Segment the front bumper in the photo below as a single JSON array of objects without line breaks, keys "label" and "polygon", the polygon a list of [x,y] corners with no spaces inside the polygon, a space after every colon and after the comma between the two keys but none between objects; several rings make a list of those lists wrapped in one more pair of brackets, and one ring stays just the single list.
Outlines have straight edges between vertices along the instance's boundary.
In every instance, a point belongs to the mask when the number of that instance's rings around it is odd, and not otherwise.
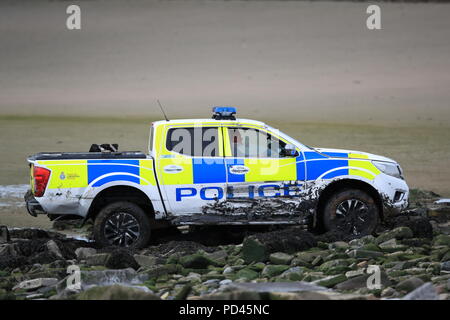
[{"label": "front bumper", "polygon": [[32,194],[31,190],[28,190],[24,197],[24,198],[26,205],[27,210],[30,215],[36,218],[38,214],[46,214],[45,210],[42,207]]},{"label": "front bumper", "polygon": [[384,215],[385,217],[398,214],[399,213],[407,208],[409,204],[408,197],[409,199],[409,188],[405,180],[404,180],[383,174],[381,174],[375,178],[375,185],[381,195]]}]

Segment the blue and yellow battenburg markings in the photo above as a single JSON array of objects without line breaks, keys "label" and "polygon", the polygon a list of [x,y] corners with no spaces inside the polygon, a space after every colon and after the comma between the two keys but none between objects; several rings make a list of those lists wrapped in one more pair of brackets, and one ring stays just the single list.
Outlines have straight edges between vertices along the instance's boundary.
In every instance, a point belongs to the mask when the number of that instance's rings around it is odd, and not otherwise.
[{"label": "blue and yellow battenburg markings", "polygon": [[51,160],[45,161],[39,161],[38,164],[44,165],[50,169],[52,173],[48,188],[51,189],[80,188],[87,187],[90,183],[94,187],[99,187],[109,182],[118,181],[127,181],[142,185],[155,185],[156,183],[153,171],[153,167],[152,160],[148,159],[137,160],[117,159],[105,159],[103,160],[68,160],[63,162]]}]

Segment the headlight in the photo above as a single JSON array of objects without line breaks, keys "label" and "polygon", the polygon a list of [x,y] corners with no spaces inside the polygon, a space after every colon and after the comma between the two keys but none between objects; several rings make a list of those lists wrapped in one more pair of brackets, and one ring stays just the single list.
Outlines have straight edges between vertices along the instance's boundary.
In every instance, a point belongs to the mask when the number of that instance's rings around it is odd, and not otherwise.
[{"label": "headlight", "polygon": [[388,175],[393,176],[397,178],[404,179],[401,168],[398,164],[389,162],[377,161],[372,161],[373,164],[382,172]]}]

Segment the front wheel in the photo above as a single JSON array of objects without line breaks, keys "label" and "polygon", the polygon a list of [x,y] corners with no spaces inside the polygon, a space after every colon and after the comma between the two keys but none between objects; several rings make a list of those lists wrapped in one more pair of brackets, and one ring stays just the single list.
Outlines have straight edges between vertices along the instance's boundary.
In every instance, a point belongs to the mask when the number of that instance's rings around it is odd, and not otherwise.
[{"label": "front wheel", "polygon": [[96,243],[103,247],[108,246],[128,247],[138,249],[146,246],[150,238],[151,230],[149,218],[139,206],[133,203],[121,201],[112,203],[104,207],[97,216],[94,223],[94,236]]},{"label": "front wheel", "polygon": [[323,215],[323,224],[327,232],[328,231],[339,231],[347,235],[362,236],[372,234],[377,226],[379,219],[379,210],[377,205],[372,197],[363,191],[356,189],[348,189],[346,190],[339,191],[329,198],[324,208]]}]

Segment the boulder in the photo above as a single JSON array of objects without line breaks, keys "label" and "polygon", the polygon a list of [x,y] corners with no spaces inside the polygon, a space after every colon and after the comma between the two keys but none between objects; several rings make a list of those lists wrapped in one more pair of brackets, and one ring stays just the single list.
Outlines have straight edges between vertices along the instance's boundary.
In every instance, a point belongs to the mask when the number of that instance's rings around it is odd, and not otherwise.
[{"label": "boulder", "polygon": [[257,262],[263,262],[267,261],[268,257],[268,252],[266,248],[258,239],[252,237],[248,237],[244,240],[241,255],[242,257],[246,263]]},{"label": "boulder", "polygon": [[438,295],[435,287],[429,282],[424,284],[423,284],[412,291],[403,297],[403,300],[439,300],[439,296]]},{"label": "boulder", "polygon": [[317,246],[317,241],[311,233],[305,231],[300,227],[291,227],[280,230],[255,234],[245,238],[243,243],[242,256],[247,263],[254,261],[255,262],[264,262],[267,260],[270,253],[278,252],[282,252],[290,254]]},{"label": "boulder", "polygon": [[400,282],[396,285],[396,290],[406,292],[408,293],[423,285],[424,283],[424,281],[419,278],[415,277],[411,277]]},{"label": "boulder", "polygon": [[294,257],[291,255],[281,252],[278,252],[270,254],[269,258],[270,262],[274,264],[289,265]]},{"label": "boulder", "polygon": [[236,277],[238,278],[242,278],[246,280],[253,280],[259,277],[259,273],[248,268],[245,268],[240,270],[236,273]]},{"label": "boulder", "polygon": [[200,269],[204,269],[207,267],[211,265],[216,265],[216,262],[211,259],[203,254],[198,252],[194,254],[181,257],[179,261],[182,266],[186,268]]},{"label": "boulder", "polygon": [[395,238],[395,239],[399,240],[407,238],[411,238],[413,237],[413,233],[411,229],[407,227],[399,227],[386,232],[385,232],[381,234],[375,239],[375,244],[380,244],[387,241]]},{"label": "boulder", "polygon": [[139,264],[136,261],[131,253],[127,250],[122,249],[118,249],[118,250],[113,251],[108,258],[106,262],[105,266],[110,269],[121,269],[132,268],[136,270],[139,268]]},{"label": "boulder", "polygon": [[263,270],[261,274],[265,277],[269,277],[270,278],[278,275],[289,269],[290,267],[286,265],[267,265]]}]

